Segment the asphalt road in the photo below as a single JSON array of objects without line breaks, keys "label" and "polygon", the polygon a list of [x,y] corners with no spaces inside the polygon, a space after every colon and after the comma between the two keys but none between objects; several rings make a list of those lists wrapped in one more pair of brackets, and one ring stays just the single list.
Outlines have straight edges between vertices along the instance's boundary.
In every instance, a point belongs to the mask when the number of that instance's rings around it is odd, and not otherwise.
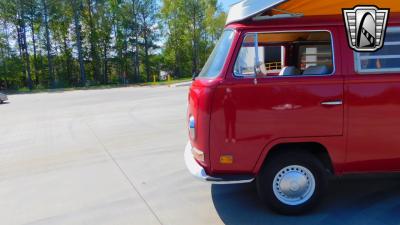
[{"label": "asphalt road", "polygon": [[19,95],[9,96],[10,104],[0,105],[0,225],[26,224],[33,225],[66,224],[70,225],[83,224],[88,225],[163,224],[180,225],[199,224],[294,224],[299,225],[324,224],[369,224],[373,225],[386,224],[400,225],[400,175],[350,177],[333,180],[327,197],[322,205],[310,214],[293,217],[277,215],[262,206],[258,200],[254,186],[250,184],[225,186],[216,186],[197,181],[187,172],[183,160],[183,152],[187,139],[185,122],[187,87],[141,87],[98,90]]}]

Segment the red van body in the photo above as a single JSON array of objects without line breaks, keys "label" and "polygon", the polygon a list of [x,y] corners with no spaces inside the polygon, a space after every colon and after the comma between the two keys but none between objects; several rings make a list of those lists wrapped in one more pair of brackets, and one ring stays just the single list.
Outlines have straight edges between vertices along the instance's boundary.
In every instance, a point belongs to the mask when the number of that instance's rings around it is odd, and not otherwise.
[{"label": "red van body", "polygon": [[[393,71],[389,73],[380,72],[361,74],[356,71],[355,53],[349,46],[343,17],[338,15],[284,19],[269,21],[248,21],[230,24],[226,28],[234,31],[233,43],[223,68],[218,76],[213,78],[197,77],[190,88],[188,99],[188,120],[190,137],[185,153],[186,164],[191,172],[198,178],[216,183],[233,183],[250,182],[259,176],[261,170],[273,155],[280,151],[299,148],[308,149],[308,153],[320,160],[326,170],[335,176],[350,173],[381,172],[400,172],[400,72]],[[334,71],[331,76],[313,76],[237,78],[234,74],[234,65],[245,35],[251,32],[281,32],[284,31],[325,31],[330,33],[332,38]],[[388,28],[400,28],[400,14],[392,13],[389,18]],[[194,161],[198,166],[193,165]]]}]

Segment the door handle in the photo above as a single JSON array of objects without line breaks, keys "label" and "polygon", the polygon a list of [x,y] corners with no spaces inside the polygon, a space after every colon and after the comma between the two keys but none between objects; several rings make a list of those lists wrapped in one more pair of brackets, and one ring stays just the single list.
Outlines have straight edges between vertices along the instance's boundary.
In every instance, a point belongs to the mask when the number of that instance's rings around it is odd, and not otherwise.
[{"label": "door handle", "polygon": [[343,105],[343,101],[339,100],[335,101],[329,101],[321,102],[321,105],[326,106],[332,106]]}]

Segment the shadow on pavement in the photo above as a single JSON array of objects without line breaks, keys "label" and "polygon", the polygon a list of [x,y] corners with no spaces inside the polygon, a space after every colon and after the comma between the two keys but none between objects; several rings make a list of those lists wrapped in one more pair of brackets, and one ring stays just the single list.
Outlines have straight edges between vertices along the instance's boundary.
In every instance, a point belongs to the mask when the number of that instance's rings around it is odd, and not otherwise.
[{"label": "shadow on pavement", "polygon": [[295,216],[285,216],[274,213],[268,209],[259,201],[256,189],[255,184],[221,185],[212,185],[212,197],[214,205],[221,219],[228,225],[244,224],[248,225],[263,224],[287,224],[302,225],[321,224],[325,225],[329,224],[338,225],[348,224],[354,225],[358,224],[367,225],[400,225],[400,174],[392,174],[390,175],[353,175],[340,178],[336,178],[330,181],[329,189],[325,198],[318,208],[311,212],[305,215]]}]

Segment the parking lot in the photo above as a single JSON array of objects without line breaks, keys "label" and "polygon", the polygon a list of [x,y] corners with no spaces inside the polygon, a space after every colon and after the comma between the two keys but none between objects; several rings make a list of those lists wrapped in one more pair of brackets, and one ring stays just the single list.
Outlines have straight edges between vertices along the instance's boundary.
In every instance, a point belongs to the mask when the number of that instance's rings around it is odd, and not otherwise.
[{"label": "parking lot", "polygon": [[317,210],[306,215],[289,217],[275,214],[263,207],[259,201],[253,184],[218,186],[199,182],[191,177],[184,165],[183,152],[187,139],[185,119],[186,114],[187,87],[131,87],[111,89],[16,95],[9,96],[10,103],[0,106],[0,224],[8,225],[71,224],[115,225],[130,224],[169,224],[173,225],[204,224],[321,224],[391,224],[400,225],[400,175],[346,177],[332,180],[329,192],[324,202]]}]

